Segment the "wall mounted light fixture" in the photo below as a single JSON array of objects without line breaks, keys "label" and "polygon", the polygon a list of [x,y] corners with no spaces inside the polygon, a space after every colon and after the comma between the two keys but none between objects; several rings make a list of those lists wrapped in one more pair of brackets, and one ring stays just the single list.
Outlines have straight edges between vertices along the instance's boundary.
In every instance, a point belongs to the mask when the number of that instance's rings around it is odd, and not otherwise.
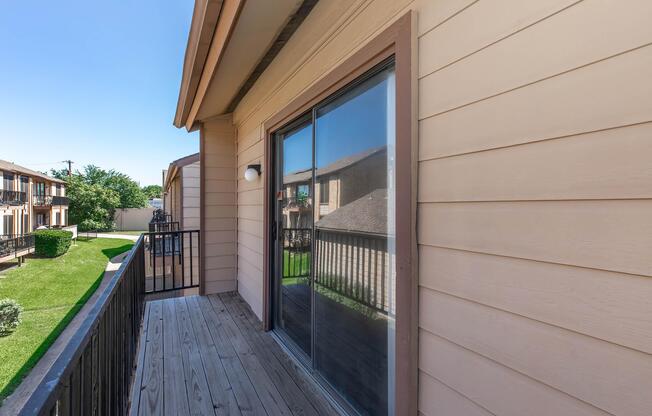
[{"label": "wall mounted light fixture", "polygon": [[245,180],[251,182],[255,180],[260,176],[261,172],[261,164],[251,164],[253,165],[248,165],[246,170],[245,171],[244,176]]}]

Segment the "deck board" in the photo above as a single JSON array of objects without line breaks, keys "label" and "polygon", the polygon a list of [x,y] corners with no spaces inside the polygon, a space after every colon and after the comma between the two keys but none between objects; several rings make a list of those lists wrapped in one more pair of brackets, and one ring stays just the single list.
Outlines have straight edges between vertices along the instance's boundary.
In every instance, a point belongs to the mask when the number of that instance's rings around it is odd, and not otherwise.
[{"label": "deck board", "polygon": [[139,360],[131,400],[131,415],[169,414],[281,416],[301,416],[338,415],[320,391],[298,365],[286,355],[270,334],[263,332],[261,323],[236,293],[218,295],[199,296],[151,301],[147,303],[147,313],[143,330],[144,342],[140,342]]}]

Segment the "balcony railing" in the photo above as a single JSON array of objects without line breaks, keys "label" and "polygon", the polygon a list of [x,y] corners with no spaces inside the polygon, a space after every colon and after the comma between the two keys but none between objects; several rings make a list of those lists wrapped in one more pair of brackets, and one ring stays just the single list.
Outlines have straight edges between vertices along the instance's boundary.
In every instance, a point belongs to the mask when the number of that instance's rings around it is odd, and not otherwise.
[{"label": "balcony railing", "polygon": [[128,413],[129,389],[133,379],[138,345],[141,327],[146,294],[157,292],[195,288],[199,286],[199,230],[143,234],[101,294],[87,317],[19,413],[19,415],[124,415]]},{"label": "balcony railing", "polygon": [[21,205],[27,202],[27,196],[25,192],[19,191],[14,191],[2,190],[0,193],[0,204],[9,205]]},{"label": "balcony railing", "polygon": [[74,335],[22,409],[19,415],[59,415],[82,414],[126,415],[128,406],[129,388],[133,375],[145,299],[144,286],[145,282],[144,245],[144,238],[141,237],[99,297],[97,302],[79,329]]},{"label": "balcony railing", "polygon": [[61,206],[69,206],[69,200],[67,197],[59,196],[53,196],[46,194],[47,195],[41,194],[34,194],[32,199],[33,205],[38,207]]},{"label": "balcony railing", "polygon": [[19,253],[30,249],[34,247],[34,236],[30,234],[24,235],[4,235],[0,236],[0,258],[13,255],[18,258]]},{"label": "balcony railing", "polygon": [[149,222],[149,232],[162,232],[179,231],[180,227],[179,222],[170,221],[168,222]]}]

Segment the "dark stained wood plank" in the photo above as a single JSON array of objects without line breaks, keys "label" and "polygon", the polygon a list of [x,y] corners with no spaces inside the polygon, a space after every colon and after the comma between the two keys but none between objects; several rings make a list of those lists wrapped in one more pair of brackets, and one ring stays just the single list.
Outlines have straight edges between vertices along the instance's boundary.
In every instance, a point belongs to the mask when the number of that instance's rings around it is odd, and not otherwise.
[{"label": "dark stained wood plank", "polygon": [[[316,410],[319,415],[338,415],[339,413],[331,405],[324,395],[306,373],[304,369],[297,362],[287,355],[287,354],[270,334],[263,331],[262,323],[256,316],[245,301],[235,292],[230,292],[220,296],[230,298],[230,302],[227,303],[232,316],[239,317],[244,325],[248,323],[253,333],[257,334],[264,350],[271,352],[274,356],[284,368],[292,379],[309,400]],[[233,313],[232,305],[239,313]]]},{"label": "dark stained wood plank", "polygon": [[235,302],[233,293],[227,293],[219,296],[247,342],[249,343],[265,370],[268,374],[285,400],[288,406],[294,415],[309,416],[316,416],[318,413],[301,389],[297,385],[292,377],[279,361],[272,351],[265,347],[261,338],[261,333],[251,326],[247,318]]},{"label": "dark stained wood plank", "polygon": [[154,302],[150,305],[143,371],[142,384],[141,388],[139,408],[139,415],[145,416],[152,415],[164,415],[163,402],[163,345],[162,306],[161,302]]},{"label": "dark stained wood plank", "polygon": [[225,329],[233,346],[241,361],[267,413],[271,415],[286,415],[288,416],[292,414],[284,399],[263,367],[259,359],[245,339],[237,326],[229,314],[220,298],[214,294],[208,297]]},{"label": "dark stained wood plank", "polygon": [[177,298],[162,302],[175,302],[175,306],[177,321],[179,326],[181,345],[181,353],[190,410],[193,415],[213,415],[215,414],[203,364],[197,346],[197,340],[193,331],[186,302],[184,298]]},{"label": "dark stained wood plank", "polygon": [[[137,415],[139,406],[144,364],[145,353],[146,347],[145,349],[149,318],[149,312],[151,303],[146,303],[144,308],[143,321],[139,337],[138,354],[135,365],[136,365],[136,369],[130,392],[130,400],[129,415]],[[63,415],[68,413],[62,412]]]},{"label": "dark stained wood plank", "polygon": [[250,379],[247,375],[245,370],[227,335],[221,322],[207,297],[201,296],[198,301],[203,316],[206,322],[218,352],[230,384],[236,397],[237,402],[242,414],[249,416],[265,416],[267,415]]},{"label": "dark stained wood plank", "polygon": [[189,414],[189,407],[185,381],[183,376],[184,372],[183,363],[181,352],[181,346],[175,306],[175,302],[162,302],[163,308],[163,324],[164,342],[163,355],[164,369],[163,373],[164,383],[164,391],[163,396],[164,408],[166,415],[185,415]]},{"label": "dark stained wood plank", "polygon": [[204,367],[216,415],[241,415],[239,407],[216,348],[206,322],[201,311],[196,297],[193,296],[186,299],[191,322],[198,342],[198,348]]}]

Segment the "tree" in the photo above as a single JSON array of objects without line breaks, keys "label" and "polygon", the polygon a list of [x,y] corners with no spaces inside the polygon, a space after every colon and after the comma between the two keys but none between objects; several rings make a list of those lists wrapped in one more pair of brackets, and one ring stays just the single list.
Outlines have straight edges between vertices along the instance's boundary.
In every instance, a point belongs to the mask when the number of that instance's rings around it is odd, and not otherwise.
[{"label": "tree", "polygon": [[149,185],[142,188],[143,193],[145,194],[148,199],[159,198],[161,198],[162,192],[162,187],[159,185]]},{"label": "tree", "polygon": [[120,201],[119,195],[115,191],[98,184],[91,184],[87,182],[83,176],[78,173],[66,178],[66,192],[69,199],[69,218],[72,224],[77,224],[82,231],[87,230],[111,230],[113,227],[113,220],[116,207],[119,205]]},{"label": "tree", "polygon": [[66,169],[52,170],[51,175],[66,182],[66,194],[69,199],[69,216],[70,222],[79,226],[81,230],[112,230],[114,214],[117,208],[141,208],[147,206],[147,197],[137,182],[133,181],[128,175],[112,170],[105,170],[93,165],[87,165],[82,172],[76,171],[70,178]]},{"label": "tree", "polygon": [[119,208],[142,208],[147,206],[147,197],[141,189],[139,185],[128,176],[111,170],[105,180],[103,185],[107,188],[113,190],[118,194],[120,199]]}]

